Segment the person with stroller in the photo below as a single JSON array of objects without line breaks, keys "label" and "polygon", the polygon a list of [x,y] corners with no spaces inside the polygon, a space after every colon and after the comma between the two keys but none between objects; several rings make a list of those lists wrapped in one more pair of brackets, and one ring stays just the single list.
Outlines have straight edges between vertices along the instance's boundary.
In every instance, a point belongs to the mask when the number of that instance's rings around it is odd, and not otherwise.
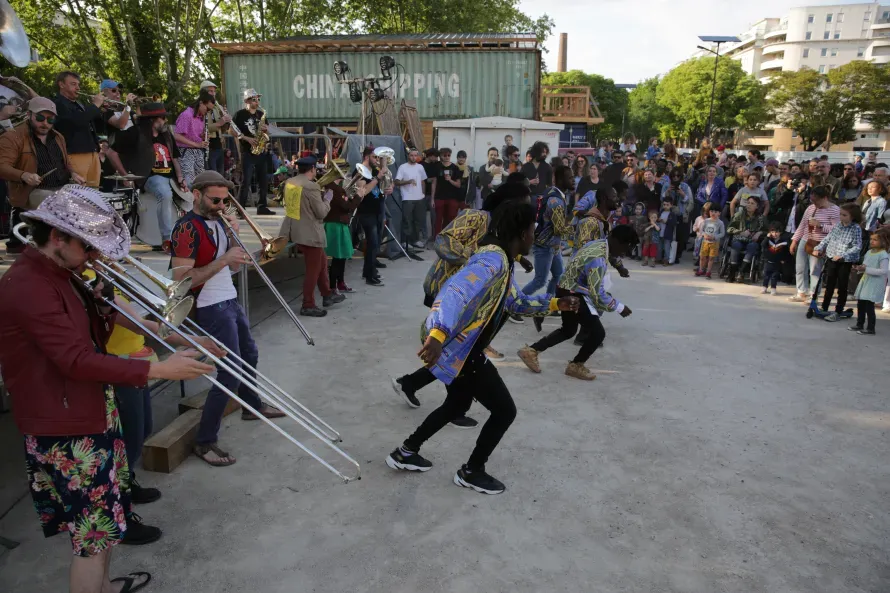
[{"label": "person with stroller", "polygon": [[759,201],[750,199],[745,202],[745,206],[737,212],[730,223],[727,233],[729,237],[730,253],[730,266],[726,281],[730,283],[735,282],[741,265],[740,282],[744,279],[749,271],[754,259],[760,253],[760,240],[765,228],[764,217],[759,214]]}]

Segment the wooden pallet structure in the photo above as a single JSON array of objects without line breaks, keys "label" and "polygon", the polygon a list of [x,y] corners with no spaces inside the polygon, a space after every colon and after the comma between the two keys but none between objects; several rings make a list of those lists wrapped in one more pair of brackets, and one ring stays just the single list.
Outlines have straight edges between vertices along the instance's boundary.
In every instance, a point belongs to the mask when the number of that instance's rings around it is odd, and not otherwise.
[{"label": "wooden pallet structure", "polygon": [[428,148],[417,109],[416,102],[402,99],[399,112],[399,120],[402,127],[402,136],[407,146],[412,147],[422,152]]}]

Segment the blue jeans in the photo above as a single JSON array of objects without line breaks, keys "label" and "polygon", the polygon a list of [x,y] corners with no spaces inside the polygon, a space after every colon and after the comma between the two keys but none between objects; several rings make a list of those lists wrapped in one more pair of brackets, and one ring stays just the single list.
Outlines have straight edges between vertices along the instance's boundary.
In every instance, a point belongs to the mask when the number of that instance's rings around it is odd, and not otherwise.
[{"label": "blue jeans", "polygon": [[731,263],[735,264],[739,264],[740,255],[743,250],[745,252],[744,259],[745,262],[751,262],[755,256],[760,252],[760,244],[753,241],[745,242],[737,240],[733,240],[731,244]]},{"label": "blue jeans", "polygon": [[159,175],[154,175],[147,178],[143,189],[155,196],[157,200],[157,211],[159,231],[163,240],[170,240],[173,227],[173,192],[170,182],[170,178]]},{"label": "blue jeans", "polygon": [[822,268],[822,259],[805,253],[805,241],[801,241],[798,246],[795,256],[796,260],[795,272],[796,278],[796,287],[799,294],[811,295],[815,291]]},{"label": "blue jeans", "polygon": [[144,441],[153,432],[153,420],[150,396],[150,391],[148,387],[135,387],[127,385],[115,385],[114,388],[121,422],[128,461],[131,470],[133,470],[141,456]]},{"label": "blue jeans", "polygon": [[769,287],[775,289],[779,280],[781,279],[782,273],[782,264],[766,261],[764,268],[764,273],[762,286],[765,288]]},{"label": "blue jeans", "polygon": [[210,151],[210,158],[206,169],[216,171],[221,174],[224,174],[224,151],[221,147],[220,149],[214,149]]},{"label": "blue jeans", "polygon": [[[534,294],[539,290],[547,283],[547,293],[552,295],[555,294],[557,284],[564,270],[563,260],[561,254],[554,248],[535,245],[533,248],[534,264],[534,278],[522,290],[523,294],[530,295]],[[547,282],[547,275],[549,271],[552,276],[548,284]]]},{"label": "blue jeans", "polygon": [[[251,334],[248,321],[239,303],[234,299],[197,309],[197,323],[210,334],[240,356],[246,362],[255,368],[258,361],[258,351]],[[203,410],[195,444],[203,445],[216,443],[223,415],[229,396],[216,386],[213,386],[208,393]],[[229,373],[218,367],[217,380],[230,390],[237,393],[241,399],[258,411],[263,406],[258,396]],[[241,365],[232,359],[226,359],[229,364],[237,368]]]},{"label": "blue jeans", "polygon": [[381,215],[377,213],[373,214],[364,214],[359,214],[359,222],[365,235],[366,244],[363,271],[362,275],[367,280],[374,278],[378,275],[376,271],[375,263],[375,259],[380,247],[380,237],[379,232]]}]

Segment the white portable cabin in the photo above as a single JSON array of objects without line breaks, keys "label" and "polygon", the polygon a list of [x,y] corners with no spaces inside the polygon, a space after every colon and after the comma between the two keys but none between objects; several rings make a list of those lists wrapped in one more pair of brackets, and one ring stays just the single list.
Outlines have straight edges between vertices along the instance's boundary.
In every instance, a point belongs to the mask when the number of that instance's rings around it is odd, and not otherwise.
[{"label": "white portable cabin", "polygon": [[559,146],[560,133],[565,127],[561,124],[497,116],[466,119],[434,121],[433,125],[437,136],[436,147],[440,149],[447,147],[452,149],[452,161],[456,162],[456,153],[460,150],[467,151],[468,163],[474,169],[487,162],[487,150],[494,146],[500,152],[505,143],[503,138],[508,134],[513,137],[513,142],[520,150],[520,160],[524,162],[525,153],[536,141],[543,141],[549,145],[551,155],[556,156]]}]

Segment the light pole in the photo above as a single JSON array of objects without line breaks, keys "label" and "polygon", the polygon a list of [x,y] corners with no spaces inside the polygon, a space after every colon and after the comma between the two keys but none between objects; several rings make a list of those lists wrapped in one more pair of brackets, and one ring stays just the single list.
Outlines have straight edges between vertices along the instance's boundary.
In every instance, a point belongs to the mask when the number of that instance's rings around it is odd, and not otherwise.
[{"label": "light pole", "polygon": [[719,59],[719,51],[721,43],[732,42],[738,42],[742,41],[738,37],[730,36],[699,36],[699,39],[706,42],[716,43],[716,50],[706,48],[702,46],[696,46],[702,50],[711,53],[715,55],[715,60],[709,111],[707,123],[704,136],[709,138],[711,132],[714,101],[715,95],[717,70]]}]

